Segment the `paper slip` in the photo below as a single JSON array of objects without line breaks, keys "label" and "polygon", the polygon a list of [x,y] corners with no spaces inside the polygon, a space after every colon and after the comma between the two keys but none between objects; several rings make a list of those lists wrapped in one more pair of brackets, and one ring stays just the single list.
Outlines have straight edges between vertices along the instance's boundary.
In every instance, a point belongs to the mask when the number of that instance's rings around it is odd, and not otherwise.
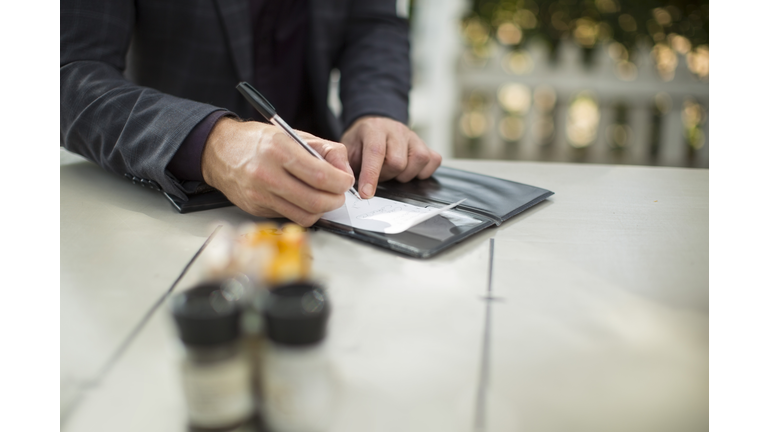
[{"label": "paper slip", "polygon": [[333,211],[324,214],[322,219],[360,229],[389,234],[397,234],[405,231],[412,227],[460,204],[464,199],[455,203],[439,208],[428,208],[416,206],[402,202],[376,197],[366,200],[359,200],[347,191],[345,205]]}]

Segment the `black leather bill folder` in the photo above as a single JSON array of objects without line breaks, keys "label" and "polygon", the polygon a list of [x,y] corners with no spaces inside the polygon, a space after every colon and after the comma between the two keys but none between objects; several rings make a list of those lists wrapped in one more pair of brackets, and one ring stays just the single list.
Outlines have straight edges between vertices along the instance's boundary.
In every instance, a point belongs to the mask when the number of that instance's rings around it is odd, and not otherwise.
[{"label": "black leather bill folder", "polygon": [[465,199],[460,205],[398,234],[384,234],[357,229],[320,219],[315,225],[322,229],[413,257],[428,258],[491,226],[498,226],[508,219],[543,201],[554,193],[549,190],[489,176],[447,167],[440,167],[429,179],[401,183],[394,180],[380,183],[375,194],[381,197],[404,202],[414,205],[441,207]]},{"label": "black leather bill folder", "polygon": [[[546,189],[475,173],[447,167],[439,167],[431,178],[402,183],[393,180],[380,183],[377,188],[376,196],[404,202],[414,205],[441,207],[465,199],[460,205],[398,234],[384,234],[350,227],[321,219],[316,223],[315,227],[343,236],[371,244],[402,254],[418,258],[428,258],[491,226],[499,226],[505,221],[543,201],[555,193]],[[204,210],[232,205],[221,192],[215,191],[190,197],[190,201],[184,202],[167,195],[177,210],[182,213]]]}]

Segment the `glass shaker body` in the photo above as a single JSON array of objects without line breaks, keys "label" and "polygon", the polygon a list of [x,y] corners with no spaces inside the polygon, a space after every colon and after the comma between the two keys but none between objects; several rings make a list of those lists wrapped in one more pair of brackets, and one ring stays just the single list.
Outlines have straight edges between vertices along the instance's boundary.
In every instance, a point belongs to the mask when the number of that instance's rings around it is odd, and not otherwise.
[{"label": "glass shaker body", "polygon": [[183,358],[181,362],[182,379],[190,424],[198,429],[229,430],[250,420],[254,413],[254,402],[251,391],[251,374],[248,359],[240,341],[209,347],[198,347],[185,345]]},{"label": "glass shaker body", "polygon": [[171,302],[171,309],[183,347],[183,357],[181,363],[181,375],[191,429],[196,430],[206,430],[227,431],[236,429],[253,418],[255,407],[252,391],[250,365],[243,346],[240,327],[241,308],[224,281],[210,281],[175,295]]},{"label": "glass shaker body", "polygon": [[262,413],[266,423],[272,432],[319,432],[328,430],[334,415],[334,406],[336,398],[333,377],[326,352],[325,331],[330,312],[330,306],[324,290],[316,283],[301,281],[279,286],[272,290],[266,302],[264,314],[267,339],[263,352],[262,382],[263,398]]}]

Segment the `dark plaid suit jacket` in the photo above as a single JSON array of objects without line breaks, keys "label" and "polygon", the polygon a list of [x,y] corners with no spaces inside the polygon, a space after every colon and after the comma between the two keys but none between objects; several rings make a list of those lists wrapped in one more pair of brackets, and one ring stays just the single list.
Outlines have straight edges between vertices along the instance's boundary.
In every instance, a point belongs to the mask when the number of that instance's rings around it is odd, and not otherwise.
[{"label": "dark plaid suit jacket", "polygon": [[[193,188],[172,177],[165,169],[181,143],[195,125],[212,112],[224,108],[246,118],[252,117],[252,110],[234,87],[241,81],[253,81],[253,43],[248,0],[62,0],[60,21],[60,144],[115,173],[155,181],[168,193],[184,198]],[[362,115],[382,115],[407,123],[408,94],[410,87],[408,23],[396,15],[395,0],[310,0],[310,37],[307,63],[315,105],[314,112],[323,137],[338,140],[343,130]],[[327,106],[329,73],[334,67],[341,71],[340,96],[343,106],[341,119],[335,118]]]}]

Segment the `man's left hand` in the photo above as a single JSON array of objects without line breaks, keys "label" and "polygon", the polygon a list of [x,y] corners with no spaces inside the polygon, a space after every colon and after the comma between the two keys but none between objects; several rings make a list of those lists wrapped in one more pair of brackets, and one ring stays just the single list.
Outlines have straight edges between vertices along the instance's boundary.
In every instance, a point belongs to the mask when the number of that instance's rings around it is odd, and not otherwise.
[{"label": "man's left hand", "polygon": [[354,171],[359,174],[358,191],[362,197],[367,199],[374,196],[378,182],[394,179],[405,183],[415,178],[424,179],[430,177],[441,164],[442,158],[438,153],[430,149],[426,145],[412,130],[402,123],[388,118],[371,116],[358,119],[342,136],[341,141],[347,148],[350,163]]}]

